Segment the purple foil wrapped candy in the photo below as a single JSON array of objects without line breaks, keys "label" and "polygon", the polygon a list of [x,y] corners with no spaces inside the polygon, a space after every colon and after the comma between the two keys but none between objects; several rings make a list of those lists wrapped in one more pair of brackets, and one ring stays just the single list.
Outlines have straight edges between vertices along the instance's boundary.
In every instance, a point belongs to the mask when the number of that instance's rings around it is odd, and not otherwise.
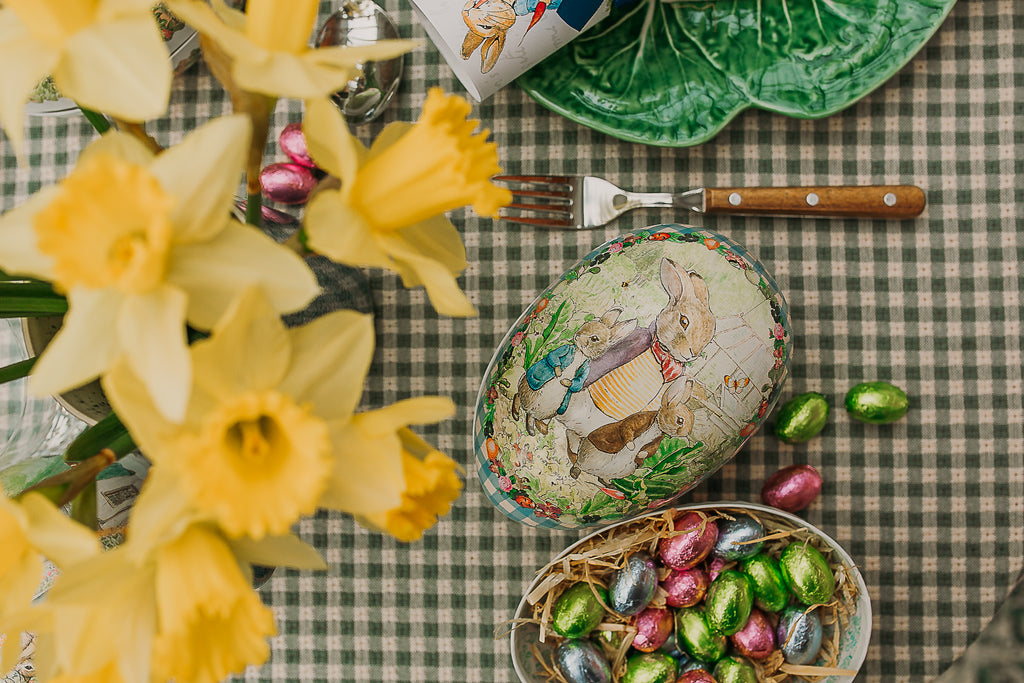
[{"label": "purple foil wrapped candy", "polygon": [[708,520],[706,516],[698,512],[689,512],[674,521],[674,530],[683,533],[663,539],[659,542],[658,553],[663,564],[674,569],[686,569],[696,565],[707,557],[718,538],[718,528],[715,522]]},{"label": "purple foil wrapped candy", "polygon": [[822,484],[822,478],[815,468],[808,464],[794,464],[779,470],[767,479],[762,489],[761,494],[762,501],[767,505],[790,512],[797,512],[806,508],[819,495]]}]

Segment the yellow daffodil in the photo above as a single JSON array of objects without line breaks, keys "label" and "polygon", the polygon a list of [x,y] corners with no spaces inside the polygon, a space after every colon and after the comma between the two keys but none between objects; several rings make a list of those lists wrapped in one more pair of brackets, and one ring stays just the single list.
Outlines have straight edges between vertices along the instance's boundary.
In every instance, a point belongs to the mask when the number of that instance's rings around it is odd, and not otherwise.
[{"label": "yellow daffodil", "polygon": [[0,15],[0,74],[0,120],[16,150],[20,151],[24,141],[23,120],[24,105],[35,86],[49,73],[62,94],[87,107],[105,112],[125,120],[142,121],[164,115],[168,103],[172,74],[168,52],[152,14],[153,0],[4,0]]},{"label": "yellow daffodil", "polygon": [[108,397],[150,460],[172,472],[193,506],[218,523],[230,537],[282,534],[301,516],[324,506],[364,517],[399,507],[405,486],[401,453],[393,422],[436,421],[452,413],[450,400],[434,398],[411,399],[386,409],[353,416],[373,353],[372,317],[349,311],[336,311],[299,328],[286,329],[259,292],[252,290],[243,295],[208,339],[195,343],[191,349],[195,381],[183,423],[170,423],[155,410],[141,383],[125,362],[118,363],[102,382]]},{"label": "yellow daffodil", "polygon": [[356,65],[359,61],[376,61],[397,57],[419,45],[418,41],[404,40],[380,41],[367,46],[310,48],[308,44],[317,18],[319,0],[249,0],[244,13],[230,8],[221,0],[215,0],[209,5],[203,0],[167,0],[168,8],[217,45],[230,59],[232,83],[243,90],[269,96],[302,99],[326,97],[344,87],[354,74]]},{"label": "yellow daffodil", "polygon": [[70,309],[62,329],[41,356],[29,381],[35,393],[52,394],[70,389],[102,374],[122,354],[148,389],[157,407],[171,420],[182,420],[192,378],[184,323],[209,330],[240,291],[255,284],[265,288],[275,311],[286,312],[302,309],[319,291],[315,277],[300,257],[259,232],[229,217],[248,143],[249,123],[243,116],[219,117],[191,133],[179,144],[156,156],[134,137],[119,133],[107,134],[87,147],[70,176],[57,186],[40,191],[24,205],[0,218],[0,269],[47,280],[67,295]]},{"label": "yellow daffodil", "polygon": [[28,606],[41,581],[43,567],[42,556],[45,556],[59,566],[64,566],[99,553],[100,547],[98,540],[88,529],[69,519],[40,494],[30,492],[20,503],[0,496],[0,554],[0,619]]},{"label": "yellow daffodil", "polygon": [[363,517],[359,520],[366,525],[386,532],[398,539],[406,542],[418,540],[424,531],[435,524],[438,517],[447,514],[452,503],[461,492],[462,483],[457,474],[459,467],[455,462],[432,447],[408,429],[402,428],[396,432],[400,440],[405,486],[400,505],[383,513]]},{"label": "yellow daffodil", "polygon": [[353,265],[387,268],[399,272],[406,286],[423,285],[435,309],[446,316],[475,315],[475,309],[457,285],[456,277],[466,266],[465,251],[459,233],[443,213],[469,204],[481,215],[492,216],[512,199],[509,192],[494,185],[489,179],[500,171],[495,144],[485,142],[488,131],[473,135],[478,122],[467,119],[471,106],[462,98],[443,95],[439,89],[431,89],[417,124],[394,123],[383,131],[368,151],[349,133],[340,112],[327,101],[308,101],[304,127],[311,155],[319,166],[342,180],[340,189],[319,191],[307,206],[304,229],[311,249],[334,260]]}]

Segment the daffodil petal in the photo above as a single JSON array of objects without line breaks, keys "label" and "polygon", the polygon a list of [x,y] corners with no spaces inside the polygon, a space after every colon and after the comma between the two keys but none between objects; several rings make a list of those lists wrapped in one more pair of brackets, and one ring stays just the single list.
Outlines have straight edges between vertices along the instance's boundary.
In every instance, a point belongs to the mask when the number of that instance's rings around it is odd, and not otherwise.
[{"label": "daffodil petal", "polygon": [[155,158],[148,168],[158,180],[165,191],[181,199],[175,205],[171,217],[175,232],[174,239],[178,244],[210,239],[224,227],[232,206],[234,193],[246,159],[251,131],[251,125],[247,117],[239,115],[217,118],[190,133],[180,142]]},{"label": "daffodil petal", "polygon": [[79,386],[101,374],[110,364],[119,351],[119,345],[113,333],[123,299],[119,293],[111,289],[95,290],[80,288],[71,291],[68,295],[70,308],[64,319],[63,326],[40,356],[29,378],[29,388],[35,395],[46,395],[55,394]]},{"label": "daffodil petal", "polygon": [[33,543],[44,555],[59,567],[63,568],[73,563],[82,561],[100,553],[101,547],[95,534],[88,528],[71,520],[42,495],[37,493],[30,493],[22,498],[21,504],[28,517]]},{"label": "daffodil petal", "polygon": [[359,427],[359,414],[351,420],[343,422],[337,421],[331,423],[331,440],[334,445],[334,465],[325,491],[320,500],[321,507],[358,515],[367,515],[382,512],[398,506],[401,502],[401,494],[405,487],[404,474],[402,466],[400,441],[394,433],[374,438],[368,437]]},{"label": "daffodil petal", "polygon": [[33,225],[36,214],[48,205],[56,195],[60,193],[60,187],[50,186],[40,190],[33,195],[23,204],[0,217],[0,269],[12,274],[24,275],[49,280],[53,279],[53,261],[49,256],[40,251],[37,245],[37,236]]},{"label": "daffodil petal", "polygon": [[239,292],[250,286],[261,286],[275,311],[283,313],[301,310],[320,292],[316,277],[301,257],[249,226],[230,219],[227,226],[210,241],[195,245],[182,245],[175,248],[174,258],[166,280],[188,293],[188,321],[201,329],[211,329]]},{"label": "daffodil petal", "polygon": [[141,492],[133,505],[130,523],[130,542],[122,546],[133,561],[140,561],[158,546],[177,538],[191,524],[199,519],[198,513],[190,505],[190,499],[182,490],[176,477],[164,464],[156,463],[151,467]]},{"label": "daffodil petal", "polygon": [[142,121],[161,116],[166,113],[173,74],[166,46],[151,16],[147,14],[87,27],[70,37],[65,47],[66,54],[74,56],[62,59],[53,70],[54,81],[62,92],[84,106],[132,121]]},{"label": "daffodil petal", "polygon": [[147,390],[135,374],[126,360],[122,358],[114,363],[101,381],[104,392],[121,421],[125,424],[136,443],[149,459],[155,461],[159,460],[163,452],[162,447],[174,430],[174,425],[161,415],[155,406]]},{"label": "daffodil petal", "polygon": [[[404,284],[408,287],[423,285],[433,307],[439,314],[455,317],[467,317],[476,315],[476,309],[458,285],[455,276],[444,261],[435,259],[423,254],[419,247],[414,245],[408,240],[395,235],[388,235],[380,238],[384,248],[388,251],[398,264],[396,269],[402,277]],[[435,252],[433,245],[423,247],[430,252]],[[450,258],[450,254],[439,253],[440,258]]]},{"label": "daffodil petal", "polygon": [[258,541],[245,537],[227,540],[236,557],[241,561],[252,564],[275,567],[280,566],[297,569],[316,570],[327,570],[327,564],[317,550],[294,535],[282,535],[278,536],[266,536]]},{"label": "daffodil petal", "polygon": [[230,6],[223,0],[212,0],[210,4],[219,19],[225,23],[228,27],[240,32],[244,31],[246,22],[245,13]]},{"label": "daffodil petal", "polygon": [[396,264],[375,241],[372,227],[368,225],[362,215],[342,202],[340,193],[336,191],[325,191],[315,195],[307,205],[303,220],[304,228],[310,249],[336,262],[356,266],[376,267],[393,270]]},{"label": "daffodil petal", "polygon": [[23,154],[24,142],[24,107],[29,95],[35,87],[58,63],[59,53],[40,42],[33,40],[11,11],[0,11],[0,34],[4,38],[0,45],[0,72],[4,75],[0,82],[0,122],[19,157]]},{"label": "daffodil petal", "polygon": [[152,0],[99,0],[98,6],[96,10],[96,15],[97,21],[107,22],[112,21],[125,16],[137,15],[148,11],[152,8],[153,4]]},{"label": "daffodil petal", "polygon": [[243,292],[216,328],[212,336],[193,345],[194,366],[203,368],[202,374],[197,374],[195,381],[213,396],[225,399],[234,395],[251,391],[263,391],[276,387],[285,375],[291,358],[289,336],[285,326],[258,288],[250,288]]},{"label": "daffodil petal", "polygon": [[385,126],[378,136],[374,139],[364,163],[371,160],[396,143],[403,136],[415,127],[415,124],[408,122],[392,122]]},{"label": "daffodil petal", "polygon": [[376,436],[392,433],[397,429],[412,424],[429,424],[436,423],[453,416],[455,412],[455,406],[452,400],[446,397],[434,396],[421,396],[398,401],[388,406],[356,415],[360,426],[365,433]]},{"label": "daffodil petal", "polygon": [[292,369],[281,384],[280,390],[312,402],[316,415],[328,420],[348,418],[357,407],[362,394],[364,380],[371,364],[374,350],[374,332],[372,316],[345,310],[326,315],[291,331],[292,349]]},{"label": "daffodil petal", "polygon": [[305,105],[306,109],[302,126],[309,153],[319,167],[345,182],[354,178],[363,159],[367,154],[367,150],[357,138],[351,134],[343,117],[335,105],[328,100],[319,98],[306,101]]},{"label": "daffodil petal", "polygon": [[185,293],[173,287],[163,286],[148,294],[126,297],[117,321],[116,334],[133,370],[148,390],[158,410],[171,421],[179,422],[183,419],[191,387],[192,371],[184,325],[187,302]]},{"label": "daffodil petal", "polygon": [[114,157],[124,161],[142,166],[148,166],[152,161],[155,155],[143,142],[133,135],[112,130],[89,144],[82,152],[76,164],[80,166],[87,162],[92,156],[105,155]]},{"label": "daffodil petal", "polygon": [[166,0],[165,4],[173,13],[200,33],[216,41],[218,45],[234,58],[260,63],[270,60],[272,56],[270,52],[253,44],[244,34],[244,18],[241,26],[224,22],[212,8],[204,2],[193,0]]}]

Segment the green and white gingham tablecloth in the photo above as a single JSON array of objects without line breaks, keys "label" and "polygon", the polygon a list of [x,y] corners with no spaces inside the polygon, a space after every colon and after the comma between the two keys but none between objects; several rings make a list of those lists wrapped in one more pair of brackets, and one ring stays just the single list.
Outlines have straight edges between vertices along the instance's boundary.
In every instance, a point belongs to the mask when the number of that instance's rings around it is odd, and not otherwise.
[{"label": "green and white gingham tablecloth", "polygon": [[[790,303],[797,347],[784,399],[809,390],[828,395],[835,409],[825,433],[806,445],[787,446],[765,431],[755,435],[735,459],[684,500],[757,500],[763,479],[787,463],[810,462],[824,475],[823,494],[804,516],[839,541],[859,564],[872,598],[875,630],[859,682],[927,681],[946,670],[993,617],[1024,564],[1024,272],[1024,9],[1018,0],[963,0],[917,56],[891,80],[843,112],[814,122],[747,110],[711,142],[688,149],[662,149],[618,141],[552,114],[511,85],[474,111],[499,144],[503,167],[513,173],[592,173],[637,190],[764,184],[914,183],[926,189],[928,206],[920,220],[898,223],[709,216],[700,223],[743,244],[772,272]],[[322,513],[301,523],[297,531],[323,551],[330,568],[326,573],[278,571],[262,591],[279,619],[270,662],[239,677],[249,681],[461,681],[496,683],[515,680],[506,639],[494,639],[494,629],[509,618],[532,574],[563,546],[584,534],[529,528],[509,521],[487,502],[479,487],[471,444],[472,411],[482,373],[502,335],[537,293],[590,249],[621,232],[651,224],[695,219],[666,210],[631,214],[605,229],[587,232],[544,232],[457,212],[452,218],[463,234],[471,264],[462,282],[481,314],[470,321],[440,318],[420,291],[406,291],[393,274],[370,272],[378,345],[363,404],[372,408],[421,393],[451,395],[459,407],[458,417],[425,432],[467,470],[466,490],[449,515],[420,542],[405,545],[362,529],[341,515]],[[33,190],[62,178],[94,133],[83,118],[32,118],[27,164],[18,167],[6,139],[0,141],[0,209],[17,207]],[[229,102],[202,63],[179,78],[168,117],[148,126],[163,145],[179,141],[184,131],[229,110]],[[389,120],[415,120],[430,85],[464,93],[431,43],[406,59],[406,81],[381,121],[356,129],[366,142]],[[907,390],[914,407],[903,421],[881,428],[852,421],[840,407],[845,390],[862,380],[886,379]],[[408,35],[426,39],[406,3],[384,0]],[[301,118],[301,103],[282,101],[275,115],[275,130]],[[285,160],[274,143],[267,160]]]}]

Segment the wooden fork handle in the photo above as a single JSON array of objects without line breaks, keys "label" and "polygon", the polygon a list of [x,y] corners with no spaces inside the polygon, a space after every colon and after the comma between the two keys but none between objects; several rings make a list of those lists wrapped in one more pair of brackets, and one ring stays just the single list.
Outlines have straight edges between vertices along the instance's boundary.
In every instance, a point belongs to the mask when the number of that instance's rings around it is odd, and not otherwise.
[{"label": "wooden fork handle", "polygon": [[705,188],[705,213],[849,217],[888,219],[906,219],[918,216],[925,207],[925,196],[921,188],[910,185],[872,185],[866,186],[753,187]]}]

